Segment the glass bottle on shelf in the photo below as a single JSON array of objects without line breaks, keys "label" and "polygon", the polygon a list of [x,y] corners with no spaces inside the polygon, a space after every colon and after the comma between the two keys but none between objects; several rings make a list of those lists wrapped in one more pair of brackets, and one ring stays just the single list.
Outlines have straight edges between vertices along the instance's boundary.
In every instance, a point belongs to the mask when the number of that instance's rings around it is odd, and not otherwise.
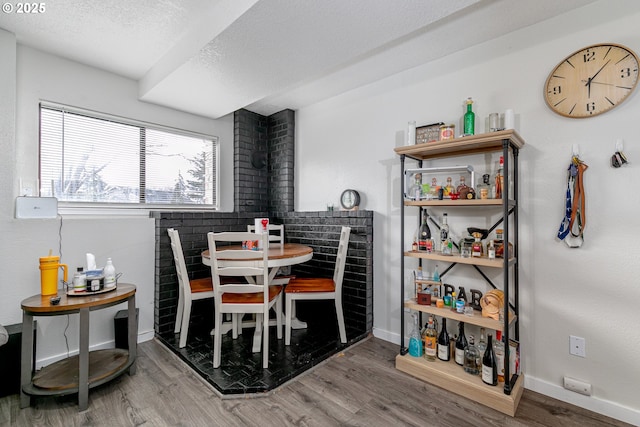
[{"label": "glass bottle on shelf", "polygon": [[475,115],[472,110],[472,106],[473,102],[470,96],[466,101],[466,112],[463,119],[464,124],[463,135],[461,136],[467,136],[474,135],[475,129]]},{"label": "glass bottle on shelf", "polygon": [[482,257],[484,254],[484,246],[481,240],[482,234],[483,233],[475,232],[471,234],[475,239],[472,245],[471,256],[474,257]]},{"label": "glass bottle on shelf", "polygon": [[480,331],[480,337],[477,345],[477,349],[479,353],[479,357],[477,361],[477,365],[479,369],[481,368],[482,364],[482,358],[486,349],[485,332],[485,328],[481,328]]},{"label": "glass bottle on shelf", "polygon": [[477,190],[476,194],[478,199],[489,199],[490,197],[490,175],[485,173],[482,177],[482,182],[477,185]]},{"label": "glass bottle on shelf", "polygon": [[493,192],[493,198],[497,199],[501,199],[503,195],[503,190],[504,182],[503,173],[504,157],[500,156],[499,166],[496,174],[494,180],[493,189],[492,194]]},{"label": "glass bottle on shelf", "polygon": [[412,313],[413,321],[413,328],[410,334],[409,343],[409,354],[414,357],[422,357],[422,341],[419,329],[418,321],[418,317],[417,313]]},{"label": "glass bottle on shelf", "polygon": [[494,351],[496,360],[497,370],[497,374],[498,382],[504,382],[505,378],[504,377],[505,353],[505,348],[504,343],[502,340],[502,331],[496,331],[496,340],[494,346]]},{"label": "glass bottle on shelf", "polygon": [[435,361],[437,353],[437,333],[433,317],[430,314],[428,321],[425,333],[423,336],[424,344],[424,356],[426,360],[431,361]]},{"label": "glass bottle on shelf", "polygon": [[459,365],[464,366],[464,355],[465,349],[468,345],[466,337],[464,331],[464,322],[459,322],[458,325],[459,330],[458,332],[458,336],[455,343],[455,362]]},{"label": "glass bottle on shelf", "polygon": [[437,355],[438,359],[445,361],[450,361],[450,351],[451,353],[450,340],[449,335],[446,328],[446,318],[442,318],[442,328],[437,341]]},{"label": "glass bottle on shelf", "polygon": [[490,240],[489,245],[487,249],[488,257],[490,259],[495,259],[496,257],[496,252],[495,247],[494,240]]},{"label": "glass bottle on shelf", "polygon": [[431,181],[430,189],[428,197],[428,199],[434,200],[438,199],[438,191],[439,187],[437,183],[437,178],[433,177]]},{"label": "glass bottle on shelf", "polygon": [[474,344],[474,336],[470,335],[468,340],[468,344],[464,351],[464,371],[470,374],[475,375],[479,375],[480,371],[478,367],[478,361],[480,357],[478,350]]},{"label": "glass bottle on shelf", "polygon": [[452,193],[456,193],[455,189],[452,184],[452,179],[451,177],[447,177],[446,181],[446,185],[444,188],[443,196],[446,197],[450,197]]},{"label": "glass bottle on shelf", "polygon": [[497,385],[498,381],[498,373],[496,359],[492,341],[492,334],[488,334],[488,338],[487,345],[486,349],[482,358],[482,381],[487,384],[493,386]]},{"label": "glass bottle on shelf", "polygon": [[433,275],[433,281],[438,282],[440,281],[440,277],[438,269],[438,265],[436,263]]},{"label": "glass bottle on shelf", "polygon": [[418,250],[422,251],[431,252],[433,251],[433,240],[431,236],[431,232],[428,223],[428,214],[426,210],[424,210],[423,219],[422,223],[419,229]]},{"label": "glass bottle on shelf", "polygon": [[414,174],[414,182],[409,191],[409,199],[413,199],[414,200],[419,201],[423,198],[422,185],[422,175],[421,173],[418,173]]},{"label": "glass bottle on shelf", "polygon": [[448,213],[443,213],[442,223],[440,231],[440,239],[441,251],[442,255],[452,255],[452,247],[449,234],[450,232],[448,222]]}]

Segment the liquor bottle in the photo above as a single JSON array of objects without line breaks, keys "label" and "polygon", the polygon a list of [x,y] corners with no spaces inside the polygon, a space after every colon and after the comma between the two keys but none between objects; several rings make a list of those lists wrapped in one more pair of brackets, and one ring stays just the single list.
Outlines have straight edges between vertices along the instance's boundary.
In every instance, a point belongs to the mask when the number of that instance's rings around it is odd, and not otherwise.
[{"label": "liquor bottle", "polygon": [[494,240],[490,240],[488,248],[487,247],[488,257],[490,259],[495,259],[496,257],[496,251],[495,247]]},{"label": "liquor bottle", "polygon": [[486,349],[485,332],[485,328],[481,328],[480,331],[480,337],[479,341],[477,345],[477,349],[479,354],[479,357],[477,361],[477,365],[479,369],[481,369],[482,363],[482,358]]},{"label": "liquor bottle", "polygon": [[489,199],[490,197],[490,175],[485,173],[482,177],[482,182],[477,185],[477,195],[478,199]]},{"label": "liquor bottle", "polygon": [[450,351],[451,353],[450,340],[449,335],[446,328],[446,318],[442,318],[442,328],[440,333],[438,337],[437,346],[437,355],[438,359],[445,361],[450,361]]},{"label": "liquor bottle", "polygon": [[458,327],[459,327],[458,336],[455,343],[455,362],[459,365],[464,366],[464,355],[465,349],[468,345],[466,337],[464,331],[464,322],[459,322]]},{"label": "liquor bottle", "polygon": [[425,333],[423,336],[424,344],[424,356],[426,360],[431,361],[435,361],[437,353],[437,334],[435,326],[433,317],[429,315],[429,317]]},{"label": "liquor bottle", "polygon": [[503,194],[503,188],[504,182],[503,173],[504,157],[500,155],[499,167],[494,180],[494,185],[493,198],[497,199],[501,199]]},{"label": "liquor bottle", "polygon": [[482,359],[482,381],[487,384],[494,386],[498,384],[498,373],[496,359],[492,341],[492,335],[488,334],[487,346]]},{"label": "liquor bottle", "polygon": [[418,317],[416,313],[412,314],[414,321],[413,329],[410,334],[409,343],[409,354],[414,357],[422,357],[422,341],[419,329],[418,322]]},{"label": "liquor bottle", "polygon": [[416,173],[414,176],[414,182],[409,191],[408,198],[413,200],[419,201],[423,198],[422,181],[422,174]]},{"label": "liquor bottle", "polygon": [[479,375],[480,371],[478,367],[478,361],[480,357],[478,350],[474,344],[474,336],[470,334],[468,344],[464,352],[464,371],[470,374],[475,375]]},{"label": "liquor bottle", "polygon": [[505,378],[504,377],[505,355],[505,348],[504,343],[502,340],[502,331],[496,331],[496,340],[494,346],[494,351],[496,359],[497,370],[497,374],[498,382],[504,382]]},{"label": "liquor bottle", "polygon": [[433,281],[438,282],[440,281],[440,277],[438,269],[438,265],[436,263],[433,275]]},{"label": "liquor bottle", "polygon": [[438,199],[438,193],[439,187],[437,183],[437,178],[435,177],[433,178],[432,178],[428,199],[434,200]]},{"label": "liquor bottle", "polygon": [[440,231],[440,237],[441,251],[442,255],[452,255],[451,248],[449,238],[448,213],[443,213],[442,223]]},{"label": "liquor bottle", "polygon": [[446,186],[444,187],[444,191],[443,193],[444,197],[450,197],[451,193],[455,193],[455,189],[452,184],[452,179],[451,177],[447,177],[446,182]]},{"label": "liquor bottle", "polygon": [[475,240],[472,244],[471,256],[474,257],[482,257],[484,254],[484,246],[481,240],[482,234],[482,233],[477,232],[472,233],[472,234]]},{"label": "liquor bottle", "polygon": [[428,214],[426,210],[424,212],[423,219],[422,223],[419,229],[419,235],[418,248],[420,251],[433,252],[433,242],[430,229],[428,225]]},{"label": "liquor bottle", "polygon": [[475,123],[475,115],[472,110],[472,106],[473,102],[471,97],[466,100],[466,108],[467,106],[466,112],[464,115],[464,127],[463,136],[474,135]]}]

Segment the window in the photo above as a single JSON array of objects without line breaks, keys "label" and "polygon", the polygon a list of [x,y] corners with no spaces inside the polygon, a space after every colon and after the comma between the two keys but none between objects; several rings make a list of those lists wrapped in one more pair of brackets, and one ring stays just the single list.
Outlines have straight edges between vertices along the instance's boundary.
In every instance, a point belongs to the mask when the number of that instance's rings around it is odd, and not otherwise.
[{"label": "window", "polygon": [[217,208],[218,176],[218,146],[216,137],[194,134],[62,106],[42,103],[40,107],[40,184],[42,196],[55,196],[61,202],[131,207],[188,207]]}]

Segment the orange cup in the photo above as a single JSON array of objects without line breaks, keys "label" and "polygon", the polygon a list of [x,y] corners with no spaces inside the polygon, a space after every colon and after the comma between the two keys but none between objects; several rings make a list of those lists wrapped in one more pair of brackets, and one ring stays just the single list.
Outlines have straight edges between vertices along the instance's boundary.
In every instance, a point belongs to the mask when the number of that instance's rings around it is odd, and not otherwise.
[{"label": "orange cup", "polygon": [[41,295],[56,295],[58,287],[58,271],[61,266],[63,269],[63,279],[66,283],[68,276],[68,268],[66,264],[59,264],[60,256],[47,256],[39,258],[40,262],[41,280]]}]

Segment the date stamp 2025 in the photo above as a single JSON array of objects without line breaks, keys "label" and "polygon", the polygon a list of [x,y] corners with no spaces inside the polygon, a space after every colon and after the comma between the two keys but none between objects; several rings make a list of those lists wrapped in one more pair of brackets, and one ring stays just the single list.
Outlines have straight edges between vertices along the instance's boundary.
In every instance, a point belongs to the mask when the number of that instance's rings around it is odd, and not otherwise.
[{"label": "date stamp 2025", "polygon": [[2,5],[2,12],[8,14],[41,14],[46,12],[46,3],[42,2],[39,3],[33,2],[32,3],[26,2],[13,3],[9,2],[4,2]]}]

